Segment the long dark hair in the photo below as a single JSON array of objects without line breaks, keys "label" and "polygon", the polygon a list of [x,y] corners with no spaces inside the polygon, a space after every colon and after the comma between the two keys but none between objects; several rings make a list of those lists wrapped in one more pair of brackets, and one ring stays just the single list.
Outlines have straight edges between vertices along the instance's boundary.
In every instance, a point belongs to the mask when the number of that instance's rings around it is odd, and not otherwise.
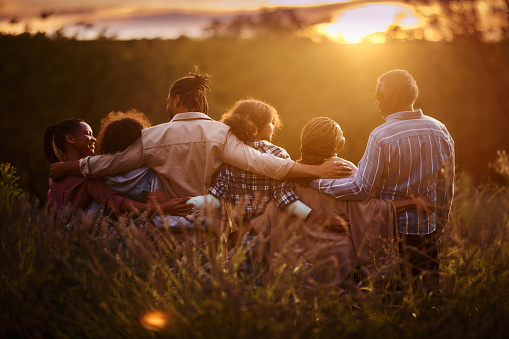
[{"label": "long dark hair", "polygon": [[173,97],[179,96],[182,102],[190,111],[201,112],[208,115],[208,104],[205,93],[207,89],[210,90],[210,76],[206,74],[199,74],[197,65],[195,67],[195,73],[190,72],[188,76],[181,78],[174,82],[170,89],[170,96]]},{"label": "long dark hair", "polygon": [[55,146],[59,148],[64,154],[66,150],[66,135],[69,134],[75,136],[80,128],[80,123],[85,121],[81,119],[75,118],[70,118],[62,121],[56,124],[52,124],[47,127],[44,134],[44,149],[45,155],[49,162],[53,163],[62,161],[55,147]]}]

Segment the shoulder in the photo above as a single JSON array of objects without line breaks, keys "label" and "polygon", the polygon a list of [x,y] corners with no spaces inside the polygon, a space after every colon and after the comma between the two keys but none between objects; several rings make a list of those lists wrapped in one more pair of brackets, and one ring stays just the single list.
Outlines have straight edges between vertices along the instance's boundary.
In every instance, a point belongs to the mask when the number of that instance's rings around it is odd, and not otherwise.
[{"label": "shoulder", "polygon": [[279,146],[273,144],[267,141],[262,141],[258,143],[255,144],[259,144],[259,146],[254,148],[264,153],[266,153],[282,158],[287,159],[291,158],[287,151],[283,148]]}]

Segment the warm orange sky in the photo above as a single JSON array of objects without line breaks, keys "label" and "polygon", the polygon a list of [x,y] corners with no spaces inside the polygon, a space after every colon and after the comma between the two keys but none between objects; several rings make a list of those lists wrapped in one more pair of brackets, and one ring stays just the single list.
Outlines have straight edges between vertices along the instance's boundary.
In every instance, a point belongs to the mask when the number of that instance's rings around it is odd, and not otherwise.
[{"label": "warm orange sky", "polygon": [[[213,19],[224,21],[238,14],[256,13],[262,8],[267,8],[284,6],[297,8],[299,16],[319,18],[315,30],[332,38],[342,38],[349,42],[358,42],[363,35],[385,30],[391,23],[396,22],[404,27],[414,27],[422,22],[410,6],[382,1],[365,1],[361,0],[343,1],[311,0],[166,0],[90,0],[86,2],[74,0],[0,0],[0,31],[16,34],[26,31],[52,33],[65,26],[64,32],[71,34],[79,30],[78,38],[94,38],[100,30],[106,29],[107,33],[116,35],[119,39],[142,38],[175,38],[181,35],[192,37],[201,37],[204,29]],[[92,28],[84,29],[75,24],[80,22],[93,24]],[[43,12],[52,13],[45,19],[40,18]]]}]

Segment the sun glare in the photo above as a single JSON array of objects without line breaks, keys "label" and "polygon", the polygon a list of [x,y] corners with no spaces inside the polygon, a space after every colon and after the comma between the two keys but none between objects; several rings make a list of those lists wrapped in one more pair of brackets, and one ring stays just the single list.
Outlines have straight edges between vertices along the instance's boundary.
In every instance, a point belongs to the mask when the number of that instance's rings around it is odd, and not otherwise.
[{"label": "sun glare", "polygon": [[345,11],[337,18],[336,22],[319,25],[318,31],[333,40],[345,42],[354,44],[362,41],[362,39],[370,34],[380,32],[385,32],[391,24],[396,24],[404,28],[410,28],[418,26],[420,22],[417,16],[409,6],[392,4],[377,4],[373,5],[369,5]]}]

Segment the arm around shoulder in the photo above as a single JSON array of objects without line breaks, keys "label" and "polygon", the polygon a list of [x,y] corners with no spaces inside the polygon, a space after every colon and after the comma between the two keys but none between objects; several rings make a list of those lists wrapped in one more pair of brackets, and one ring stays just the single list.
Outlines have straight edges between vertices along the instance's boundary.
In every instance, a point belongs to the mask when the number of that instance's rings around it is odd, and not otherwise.
[{"label": "arm around shoulder", "polygon": [[125,172],[143,166],[143,147],[141,138],[138,138],[135,142],[123,151],[119,152],[95,156],[90,156],[85,158],[80,161],[79,166],[81,174],[86,178],[91,177],[97,177]]},{"label": "arm around shoulder", "polygon": [[245,144],[232,133],[229,133],[226,139],[223,151],[222,158],[223,162],[230,164],[241,169],[272,178],[280,180],[284,178],[291,170],[294,166],[295,162],[289,159],[285,159],[279,158],[270,154],[265,154],[260,152]]},{"label": "arm around shoulder", "polygon": [[58,162],[50,164],[50,177],[55,180],[57,180],[67,175],[81,175],[79,163],[78,161],[73,161],[75,162]]}]

